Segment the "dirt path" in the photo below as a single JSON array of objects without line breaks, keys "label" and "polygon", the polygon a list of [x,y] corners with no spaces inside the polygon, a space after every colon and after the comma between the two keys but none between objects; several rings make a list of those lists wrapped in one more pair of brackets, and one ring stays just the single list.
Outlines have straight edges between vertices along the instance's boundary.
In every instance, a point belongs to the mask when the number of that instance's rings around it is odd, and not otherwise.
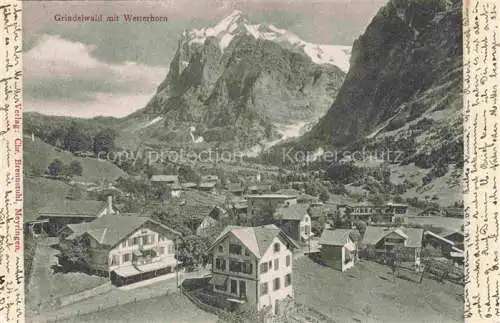
[{"label": "dirt path", "polygon": [[50,281],[53,281],[50,277],[51,266],[55,258],[56,250],[49,246],[58,240],[54,238],[37,238],[29,282],[27,289],[26,302],[26,312],[29,313],[33,311],[36,311],[40,304],[46,302],[51,298],[51,294],[47,294],[46,291],[50,289]]}]

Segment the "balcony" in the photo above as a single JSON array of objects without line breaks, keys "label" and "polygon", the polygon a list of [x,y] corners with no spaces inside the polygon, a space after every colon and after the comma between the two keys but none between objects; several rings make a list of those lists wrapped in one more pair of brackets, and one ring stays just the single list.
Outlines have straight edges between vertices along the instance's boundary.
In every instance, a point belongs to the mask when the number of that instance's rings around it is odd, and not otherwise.
[{"label": "balcony", "polygon": [[386,246],[400,246],[404,247],[405,245],[404,241],[385,241],[384,244]]},{"label": "balcony", "polygon": [[132,264],[135,265],[141,265],[153,263],[158,262],[163,260],[163,257],[161,257],[156,249],[157,248],[142,249],[140,248],[133,251]]}]

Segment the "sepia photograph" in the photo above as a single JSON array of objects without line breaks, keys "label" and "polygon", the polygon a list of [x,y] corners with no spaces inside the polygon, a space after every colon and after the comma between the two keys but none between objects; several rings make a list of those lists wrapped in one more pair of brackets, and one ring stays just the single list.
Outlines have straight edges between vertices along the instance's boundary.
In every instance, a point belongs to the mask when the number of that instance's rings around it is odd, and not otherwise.
[{"label": "sepia photograph", "polygon": [[23,1],[23,201],[24,285],[26,322],[307,323],[464,322],[465,248],[463,177],[464,172],[463,67],[462,0],[160,0],[156,1]]}]

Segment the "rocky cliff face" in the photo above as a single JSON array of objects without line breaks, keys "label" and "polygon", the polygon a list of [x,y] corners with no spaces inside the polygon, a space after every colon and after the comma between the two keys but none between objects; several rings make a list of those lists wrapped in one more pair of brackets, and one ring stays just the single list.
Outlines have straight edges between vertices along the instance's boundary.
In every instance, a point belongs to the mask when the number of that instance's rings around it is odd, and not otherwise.
[{"label": "rocky cliff face", "polygon": [[198,134],[206,141],[235,141],[241,146],[250,146],[264,139],[270,139],[279,136],[274,125],[316,120],[325,113],[340,88],[345,75],[340,67],[346,69],[348,65],[349,50],[344,47],[311,44],[286,31],[270,25],[251,25],[239,12],[235,12],[214,27],[197,30],[186,31],[182,34],[176,54],[171,63],[168,75],[146,107],[137,115],[144,114],[163,117],[165,132],[195,126]]},{"label": "rocky cliff face", "polygon": [[459,5],[454,5],[445,1],[424,1],[412,0],[410,1],[392,1],[378,12],[364,34],[354,44],[351,59],[351,67],[335,102],[313,131],[315,137],[324,139],[336,145],[341,145],[391,130],[403,127],[416,120],[439,111],[447,110],[454,111],[445,121],[450,122],[454,115],[458,116],[461,107],[462,53],[461,9]]},{"label": "rocky cliff face", "polygon": [[398,156],[394,154],[384,161],[392,170],[392,183],[404,185],[399,189],[418,195],[441,195],[453,200],[449,195],[459,196],[459,177],[463,163],[462,114],[462,55],[461,2],[449,1],[392,0],[376,14],[363,35],[355,42],[352,51],[350,68],[336,99],[324,117],[305,135],[297,141],[288,144],[294,148],[309,151],[328,150],[353,151],[364,149],[374,154],[388,151],[397,152]]}]

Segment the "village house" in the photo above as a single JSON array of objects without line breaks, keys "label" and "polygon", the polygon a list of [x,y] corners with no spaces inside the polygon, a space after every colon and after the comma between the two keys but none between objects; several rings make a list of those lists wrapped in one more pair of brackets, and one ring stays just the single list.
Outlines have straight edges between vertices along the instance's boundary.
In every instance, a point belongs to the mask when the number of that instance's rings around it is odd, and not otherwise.
[{"label": "village house", "polygon": [[327,266],[343,271],[353,267],[358,258],[356,242],[351,238],[353,231],[352,229],[324,229],[319,240],[322,260]]},{"label": "village house", "polygon": [[371,218],[377,215],[383,215],[383,206],[377,206],[370,204],[365,201],[362,202],[354,205],[349,205],[343,204],[337,205],[337,210],[341,217],[348,216],[355,218],[353,219],[367,220],[371,220]]},{"label": "village house", "polygon": [[220,221],[228,216],[228,211],[223,208],[219,206],[214,206],[210,212],[202,217],[200,223],[196,229],[196,235],[203,237],[209,237],[213,234],[215,230],[219,225]]},{"label": "village house", "polygon": [[321,218],[322,217],[329,218],[327,219],[332,219],[333,217],[333,210],[329,207],[325,205],[323,205],[311,204],[308,212],[311,217],[313,221]]},{"label": "village house", "polygon": [[202,191],[213,193],[216,193],[216,187],[217,183],[215,182],[200,182],[199,186],[198,184],[198,189]]},{"label": "village house", "polygon": [[464,218],[464,211],[463,207],[457,207],[451,206],[443,209],[443,212],[446,217]]},{"label": "village house", "polygon": [[319,198],[308,194],[307,194],[304,193],[297,196],[297,203],[302,204],[316,204],[320,205],[321,203],[319,200]]},{"label": "village house", "polygon": [[234,203],[233,207],[237,214],[240,215],[246,215],[248,210],[248,205],[246,201],[244,202],[238,202]]},{"label": "village house", "polygon": [[60,264],[67,265],[69,256],[80,250],[82,255],[78,263],[83,269],[109,277],[112,283],[116,285],[122,285],[164,274],[172,273],[176,270],[178,263],[176,259],[176,240],[180,238],[181,234],[149,218],[134,214],[125,214],[123,215],[105,215],[91,223],[68,224],[61,235],[60,243],[61,251],[59,258]]},{"label": "village house", "polygon": [[176,175],[152,175],[151,182],[155,185],[161,185],[158,187],[165,188],[165,194],[163,194],[163,198],[166,199],[170,197],[180,197],[182,191],[182,187],[180,183],[179,177]]},{"label": "village house", "polygon": [[151,182],[155,182],[162,183],[169,185],[173,185],[174,184],[178,185],[180,183],[179,178],[177,175],[152,175],[151,180]]},{"label": "village house", "polygon": [[182,186],[179,184],[172,184],[170,187],[170,196],[173,197],[180,197],[183,190]]},{"label": "village house", "polygon": [[385,205],[385,213],[389,215],[396,216],[404,216],[408,215],[408,205],[406,204],[396,203],[390,202]]},{"label": "village house", "polygon": [[170,216],[180,217],[184,219],[184,222],[194,234],[197,232],[210,231],[209,226],[215,222],[205,218],[210,217],[218,221],[229,216],[228,208],[224,207],[225,200],[223,196],[210,194],[196,190],[188,190],[183,192],[183,196],[181,199],[177,198],[170,199],[168,202],[162,204],[163,211]]},{"label": "village house", "polygon": [[440,254],[437,256],[444,257],[454,260],[454,262],[461,263],[463,262],[464,255],[463,244],[463,239],[460,243],[460,237],[458,241],[450,240],[449,238],[453,239],[459,237],[458,232],[445,232],[438,234],[434,233],[430,231],[425,231],[424,234],[423,244],[423,248],[428,248],[430,245],[434,250],[439,251]]},{"label": "village house", "polygon": [[243,216],[247,214],[248,205],[248,201],[245,199],[241,197],[233,197],[228,200],[228,204],[231,205],[235,215],[238,216]]},{"label": "village house", "polygon": [[242,196],[244,191],[244,188],[242,184],[240,183],[229,183],[226,188],[227,188],[228,192],[229,192],[234,196]]},{"label": "village house", "polygon": [[215,219],[209,216],[205,216],[199,225],[196,230],[196,235],[200,237],[210,237],[216,227],[218,226],[219,222]]},{"label": "village house", "polygon": [[201,182],[211,183],[215,183],[215,184],[219,183],[219,176],[215,175],[202,175],[201,178]]},{"label": "village house", "polygon": [[247,214],[249,217],[254,216],[260,212],[264,210],[271,212],[273,215],[278,207],[285,203],[292,204],[297,204],[296,195],[276,194],[251,194],[244,197],[248,201]]},{"label": "village house", "polygon": [[271,190],[271,185],[263,184],[257,184],[255,185],[249,185],[246,190],[248,194],[262,194],[269,193]]},{"label": "village house", "polygon": [[227,226],[209,249],[213,256],[212,267],[212,281],[214,294],[222,296],[225,305],[230,309],[235,309],[240,304],[247,303],[256,310],[263,310],[276,314],[280,313],[280,304],[294,297],[292,282],[293,249],[299,248],[294,241],[275,225],[268,225],[259,227],[249,227]]},{"label": "village house", "polygon": [[419,213],[416,215],[421,216],[442,216],[443,214],[443,213],[442,209],[436,206],[429,206]]},{"label": "village house", "polygon": [[442,236],[431,231],[426,231],[424,232],[423,241],[423,246],[424,248],[430,246],[434,248],[435,249],[440,251],[442,256],[449,255],[449,254],[452,250],[454,246],[454,242],[443,237]]},{"label": "village house", "polygon": [[381,217],[384,221],[389,222],[393,222],[395,218],[400,217],[407,215],[408,205],[404,204],[399,204],[390,202],[384,205],[374,205],[364,201],[360,203],[352,205],[341,204],[337,206],[337,210],[341,217],[347,216],[351,217],[355,219],[367,221],[374,221],[377,217]]},{"label": "village house", "polygon": [[395,255],[394,252],[404,253],[399,255],[405,258],[404,260],[413,262],[415,264],[415,268],[420,268],[420,264],[423,235],[423,229],[419,228],[399,227],[373,226],[367,226],[366,230],[363,237],[363,246],[373,248],[378,259],[387,259]]},{"label": "village house", "polygon": [[456,230],[452,230],[450,231],[446,231],[439,234],[444,238],[453,242],[455,247],[459,249],[464,250],[464,232],[462,231]]},{"label": "village house", "polygon": [[182,182],[181,187],[186,190],[187,189],[195,189],[197,188],[197,184],[193,182],[185,182],[187,183],[183,183]]},{"label": "village house", "polygon": [[304,244],[308,242],[311,237],[311,218],[308,213],[309,205],[305,204],[286,204],[279,208],[278,208],[274,216],[276,220],[276,225],[286,233],[286,234],[297,242]]},{"label": "village house", "polygon": [[48,204],[40,210],[36,219],[25,223],[25,229],[27,233],[35,235],[46,234],[53,236],[57,235],[67,224],[71,224],[94,221],[95,220],[106,214],[114,214],[115,212],[112,202],[112,197],[108,196],[107,201],[87,200],[72,200],[66,199]]}]

